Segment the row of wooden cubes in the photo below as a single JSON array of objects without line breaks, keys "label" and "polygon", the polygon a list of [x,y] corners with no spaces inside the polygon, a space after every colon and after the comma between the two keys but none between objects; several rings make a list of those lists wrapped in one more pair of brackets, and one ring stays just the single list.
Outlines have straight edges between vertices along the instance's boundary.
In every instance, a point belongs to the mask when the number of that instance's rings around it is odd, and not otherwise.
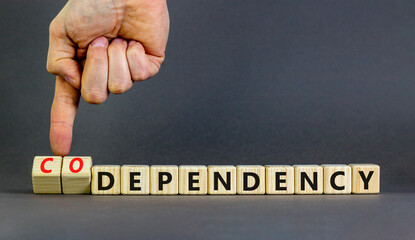
[{"label": "row of wooden cubes", "polygon": [[99,195],[112,194],[152,194],[156,195],[165,194],[324,194],[348,194],[353,193],[358,194],[379,193],[380,183],[380,166],[373,164],[349,164],[299,165],[290,166],[286,165],[240,165],[236,166],[228,165],[183,165],[179,166],[173,165],[100,165],[92,166],[92,157],[35,157],[32,172],[32,180],[34,193],[95,194]]}]

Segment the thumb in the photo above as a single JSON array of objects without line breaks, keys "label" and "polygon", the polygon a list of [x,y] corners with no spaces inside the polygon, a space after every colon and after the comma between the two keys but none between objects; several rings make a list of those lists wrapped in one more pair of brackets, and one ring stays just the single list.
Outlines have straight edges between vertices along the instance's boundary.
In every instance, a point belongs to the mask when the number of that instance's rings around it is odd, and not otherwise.
[{"label": "thumb", "polygon": [[56,79],[55,94],[52,105],[51,112],[50,137],[50,142],[52,150],[55,155],[61,156],[65,156],[69,153],[71,145],[72,139],[73,124],[75,117],[79,104],[80,95],[78,90],[74,88],[67,82],[63,79],[57,75]]},{"label": "thumb", "polygon": [[74,87],[78,89],[80,88],[81,80],[81,69],[79,65],[75,59],[76,55],[76,45],[69,38],[66,33],[65,26],[61,22],[59,18],[55,18],[50,24],[49,33],[49,47],[47,61],[47,70],[51,73],[59,76],[65,80],[69,83]]}]

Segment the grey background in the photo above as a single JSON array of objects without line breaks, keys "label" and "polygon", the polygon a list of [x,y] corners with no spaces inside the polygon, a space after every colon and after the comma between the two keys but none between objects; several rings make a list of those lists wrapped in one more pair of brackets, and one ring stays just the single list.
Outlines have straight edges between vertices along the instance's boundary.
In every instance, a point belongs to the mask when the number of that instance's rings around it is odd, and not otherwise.
[{"label": "grey background", "polygon": [[112,95],[103,105],[95,106],[82,102],[76,119],[72,155],[91,155],[95,164],[260,164],[343,163],[366,162],[380,164],[382,194],[373,196],[207,196],[197,197],[183,196],[161,197],[40,196],[31,194],[31,166],[34,155],[50,155],[49,139],[49,111],[53,95],[54,79],[45,69],[48,41],[48,24],[66,2],[53,0],[0,1],[0,102],[0,236],[10,238],[71,238],[78,237],[127,238],[145,238],[250,239],[254,238],[361,239],[414,239],[415,203],[415,147],[415,60],[415,3],[411,1],[244,1],[180,0],[168,1],[171,24],[166,60],[159,74],[150,80],[136,84],[128,93],[118,96]]}]

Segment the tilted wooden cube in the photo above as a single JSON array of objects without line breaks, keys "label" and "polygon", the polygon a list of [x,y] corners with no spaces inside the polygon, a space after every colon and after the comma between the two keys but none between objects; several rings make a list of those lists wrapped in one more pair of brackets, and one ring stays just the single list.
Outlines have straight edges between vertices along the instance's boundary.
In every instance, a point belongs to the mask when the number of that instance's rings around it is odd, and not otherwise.
[{"label": "tilted wooden cube", "polygon": [[352,193],[357,194],[376,194],[380,192],[380,166],[375,164],[349,164],[352,170]]},{"label": "tilted wooden cube", "polygon": [[32,174],[32,181],[33,189],[34,193],[51,194],[61,194],[61,175],[62,161],[62,157],[52,156],[36,156],[33,161]]},{"label": "tilted wooden cube", "polygon": [[178,166],[174,165],[154,165],[150,167],[150,193],[153,195],[169,195],[178,194]]},{"label": "tilted wooden cube", "polygon": [[236,194],[236,167],[232,165],[211,165],[207,167],[208,173],[208,194],[224,194],[222,195]]},{"label": "tilted wooden cube", "polygon": [[294,165],[295,181],[295,194],[323,194],[323,167],[316,165]]},{"label": "tilted wooden cube", "polygon": [[198,195],[207,194],[207,167],[203,165],[180,165],[179,168],[179,194],[196,194]]},{"label": "tilted wooden cube", "polygon": [[68,156],[63,158],[62,175],[61,174],[62,180],[62,190],[64,194],[90,194],[90,189],[92,174],[91,175],[92,162],[92,158],[88,156],[82,157],[73,157],[75,156],[69,157]]},{"label": "tilted wooden cube", "polygon": [[294,167],[287,165],[265,165],[266,179],[266,194],[294,194]]},{"label": "tilted wooden cube", "polygon": [[343,164],[323,164],[324,180],[324,194],[351,194],[351,167],[347,165]]},{"label": "tilted wooden cube", "polygon": [[237,194],[265,194],[265,170],[264,166],[258,165],[236,165],[237,179]]},{"label": "tilted wooden cube", "polygon": [[123,165],[121,168],[121,194],[130,194],[145,195],[150,193],[150,173],[148,165]]},{"label": "tilted wooden cube", "polygon": [[91,189],[91,193],[95,195],[116,195],[120,194],[120,165],[96,165],[92,167],[92,176]]}]

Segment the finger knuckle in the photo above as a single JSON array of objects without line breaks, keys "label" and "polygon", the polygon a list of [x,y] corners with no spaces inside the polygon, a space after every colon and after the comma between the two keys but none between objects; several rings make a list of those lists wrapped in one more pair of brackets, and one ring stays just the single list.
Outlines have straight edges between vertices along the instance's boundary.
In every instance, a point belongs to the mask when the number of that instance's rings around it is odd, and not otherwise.
[{"label": "finger knuckle", "polygon": [[157,74],[158,73],[160,69],[157,67],[152,67],[154,68],[150,71],[149,78],[150,78]]},{"label": "finger knuckle", "polygon": [[82,95],[84,99],[87,103],[94,104],[100,104],[104,102],[107,98],[108,93],[94,89],[82,89]]},{"label": "finger knuckle", "polygon": [[55,102],[60,103],[67,105],[74,105],[78,104],[77,100],[75,100],[72,96],[66,95],[55,95],[54,100]]},{"label": "finger knuckle", "polygon": [[49,73],[54,74],[55,74],[55,70],[53,64],[49,61],[47,61],[46,68]]},{"label": "finger knuckle", "polygon": [[130,89],[131,85],[131,84],[126,83],[126,81],[117,81],[117,82],[109,84],[108,87],[110,92],[114,94],[120,94],[124,93]]},{"label": "finger knuckle", "polygon": [[142,70],[137,70],[139,71],[135,71],[132,75],[133,80],[136,81],[142,81],[147,79],[148,78],[148,74],[147,72]]},{"label": "finger knuckle", "polygon": [[135,61],[140,58],[140,53],[138,51],[130,50],[131,51],[127,51],[127,57]]},{"label": "finger knuckle", "polygon": [[56,18],[52,20],[49,25],[49,32],[51,36],[52,34],[52,36],[56,34],[57,30],[57,22]]},{"label": "finger knuckle", "polygon": [[88,60],[91,64],[92,65],[102,65],[107,64],[107,59],[99,56],[91,56],[87,57],[87,62]]}]

